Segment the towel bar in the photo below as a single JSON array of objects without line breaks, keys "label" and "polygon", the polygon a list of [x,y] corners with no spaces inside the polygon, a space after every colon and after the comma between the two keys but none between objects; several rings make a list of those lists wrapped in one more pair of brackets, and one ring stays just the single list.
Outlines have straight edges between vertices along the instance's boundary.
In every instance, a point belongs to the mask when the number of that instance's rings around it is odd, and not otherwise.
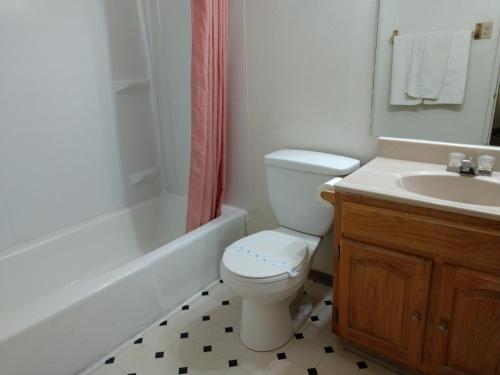
[{"label": "towel bar", "polygon": [[[478,40],[482,39],[481,36],[481,32],[483,27],[483,23],[477,23],[475,27],[475,30],[471,32],[471,36],[472,36],[474,40]],[[396,29],[394,30],[393,31],[390,40],[392,44],[394,41],[394,37],[399,36],[399,30]]]}]

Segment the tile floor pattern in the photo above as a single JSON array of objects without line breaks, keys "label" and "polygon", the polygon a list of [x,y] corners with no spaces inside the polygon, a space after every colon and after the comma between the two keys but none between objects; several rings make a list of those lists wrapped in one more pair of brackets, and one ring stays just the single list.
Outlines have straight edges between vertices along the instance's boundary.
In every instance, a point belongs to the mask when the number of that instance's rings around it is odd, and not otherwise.
[{"label": "tile floor pattern", "polygon": [[308,281],[305,287],[306,292],[313,302],[314,307],[312,315],[308,321],[285,346],[271,352],[254,352],[244,347],[239,340],[239,326],[241,311],[241,299],[235,296],[224,283],[220,281],[201,293],[187,304],[180,307],[105,358],[89,375],[170,375],[183,374],[196,375],[200,374],[211,375],[386,375],[395,373],[343,349],[330,332],[331,324],[331,289],[321,284]]}]

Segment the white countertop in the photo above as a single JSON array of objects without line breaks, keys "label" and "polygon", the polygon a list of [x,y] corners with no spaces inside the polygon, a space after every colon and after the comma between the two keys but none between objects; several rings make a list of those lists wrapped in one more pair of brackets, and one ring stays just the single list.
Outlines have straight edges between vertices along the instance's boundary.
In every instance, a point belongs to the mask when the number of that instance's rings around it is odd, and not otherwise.
[{"label": "white countertop", "polygon": [[[472,215],[500,221],[500,205],[490,206],[465,203],[431,197],[411,192],[402,188],[399,182],[401,177],[411,174],[439,174],[457,176],[454,172],[446,172],[446,165],[378,157],[345,178],[335,185],[335,190],[341,192],[356,193],[383,199],[453,212]],[[458,178],[479,179],[500,184],[500,172],[494,172],[492,176],[461,176]]]}]

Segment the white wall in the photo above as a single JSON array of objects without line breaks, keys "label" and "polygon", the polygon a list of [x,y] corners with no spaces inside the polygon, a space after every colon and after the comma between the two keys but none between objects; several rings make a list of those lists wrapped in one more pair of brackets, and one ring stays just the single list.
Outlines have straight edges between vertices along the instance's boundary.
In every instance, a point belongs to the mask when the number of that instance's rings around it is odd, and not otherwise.
[{"label": "white wall", "polygon": [[117,135],[111,73],[103,8],[100,0],[72,0],[20,1],[0,0],[0,48],[2,55],[0,62],[0,170],[0,249],[123,207],[133,202],[128,199],[126,180],[122,171],[123,141]]},{"label": "white wall", "polygon": [[0,190],[0,249],[7,247],[14,242],[13,234],[8,213],[7,212],[7,208],[3,199],[3,195]]},{"label": "white wall", "polygon": [[[244,85],[248,76],[248,137],[245,137],[245,108],[230,106],[230,130],[242,135],[229,140],[240,142],[230,146],[228,159],[241,163],[243,170],[229,169],[229,179],[239,176],[248,176],[242,184],[248,186],[241,194],[251,198],[230,196],[232,201],[241,201],[249,211],[249,227],[252,232],[277,225],[267,197],[263,158],[266,153],[285,147],[292,147],[329,152],[354,157],[366,162],[375,155],[376,147],[375,139],[369,135],[374,47],[376,24],[376,0],[318,0],[314,1],[292,0],[275,1],[257,0],[246,1],[240,0],[230,4],[230,25],[231,40],[236,40],[239,52],[232,51],[230,42],[229,96],[235,89],[244,101]],[[324,244],[318,253],[314,268],[330,274],[332,269],[331,237]],[[242,50],[242,33],[246,34],[246,50]],[[243,151],[247,141],[249,146],[249,157]],[[247,62],[247,78],[243,64]],[[233,35],[238,28],[239,38]],[[250,166],[245,171],[245,160]],[[244,13],[241,8],[244,1]]]}]

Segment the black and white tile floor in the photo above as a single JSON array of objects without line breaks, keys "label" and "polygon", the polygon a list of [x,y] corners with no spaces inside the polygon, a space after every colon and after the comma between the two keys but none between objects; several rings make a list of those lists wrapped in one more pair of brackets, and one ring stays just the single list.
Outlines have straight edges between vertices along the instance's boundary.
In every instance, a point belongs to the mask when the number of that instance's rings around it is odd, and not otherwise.
[{"label": "black and white tile floor", "polygon": [[239,326],[241,311],[241,300],[232,293],[223,282],[217,282],[187,304],[180,307],[105,358],[90,370],[85,371],[80,375],[174,375],[178,374],[233,375],[387,375],[395,373],[343,349],[330,332],[331,324],[331,289],[321,284],[307,281],[305,289],[314,304],[313,314],[309,320],[286,345],[272,352],[254,352],[244,347],[239,340]]}]

